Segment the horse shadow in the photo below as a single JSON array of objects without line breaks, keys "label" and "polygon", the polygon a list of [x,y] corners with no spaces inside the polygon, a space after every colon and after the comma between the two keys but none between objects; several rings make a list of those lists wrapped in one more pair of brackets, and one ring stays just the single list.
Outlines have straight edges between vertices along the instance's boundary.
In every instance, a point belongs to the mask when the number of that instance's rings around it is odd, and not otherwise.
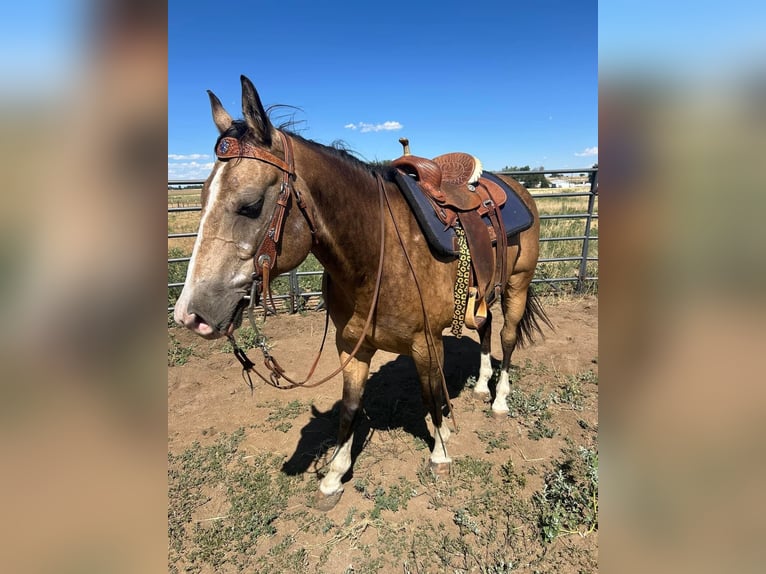
[{"label": "horse shadow", "polygon": [[[353,477],[353,464],[374,431],[400,429],[422,440],[432,449],[434,442],[425,420],[427,411],[422,401],[420,383],[413,360],[406,356],[400,356],[385,364],[369,378],[365,386],[362,408],[357,415],[351,452],[352,468],[343,478],[344,483]],[[294,452],[281,468],[284,473],[293,476],[303,474],[329,453],[336,446],[342,400],[338,400],[329,410],[321,411],[312,405],[312,418],[301,430],[301,437]],[[448,393],[451,399],[459,396],[464,391],[468,377],[478,375],[480,360],[480,345],[469,338],[444,337],[445,362],[444,370]]]}]

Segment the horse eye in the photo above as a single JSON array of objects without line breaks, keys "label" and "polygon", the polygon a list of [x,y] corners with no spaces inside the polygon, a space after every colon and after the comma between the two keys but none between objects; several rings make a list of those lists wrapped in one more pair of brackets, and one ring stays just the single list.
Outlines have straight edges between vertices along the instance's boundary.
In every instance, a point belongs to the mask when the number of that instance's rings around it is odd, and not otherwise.
[{"label": "horse eye", "polygon": [[237,214],[253,219],[255,219],[259,217],[262,209],[264,200],[262,198],[257,201],[253,203],[241,206],[237,211]]}]

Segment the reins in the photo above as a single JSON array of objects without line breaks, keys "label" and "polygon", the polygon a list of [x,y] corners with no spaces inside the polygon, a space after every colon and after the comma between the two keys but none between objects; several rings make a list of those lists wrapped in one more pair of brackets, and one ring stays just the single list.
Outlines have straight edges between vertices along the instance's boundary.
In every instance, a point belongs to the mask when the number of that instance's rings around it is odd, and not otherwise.
[{"label": "reins", "polygon": [[[428,315],[423,298],[423,293],[412,262],[407,250],[387,195],[386,193],[385,199],[388,210],[391,216],[396,234],[411,272],[419,297],[423,313],[424,325],[429,354],[429,358],[431,358],[431,350],[435,349],[433,333],[428,319]],[[451,402],[446,384],[446,379],[442,365],[442,361],[436,360],[441,379],[442,390],[452,418],[455,432],[459,431],[457,420],[453,406]]]},{"label": "reins", "polygon": [[[291,178],[295,177],[292,146],[289,138],[280,131],[285,152],[285,161],[283,162],[268,152],[249,146],[242,149],[237,147],[237,156],[264,161],[282,170],[284,175],[274,214],[263,241],[253,258],[255,268],[247,312],[253,330],[260,335],[260,331],[254,319],[253,310],[259,299],[259,291],[264,292],[263,303],[265,313],[267,304],[276,312],[270,287],[270,271],[275,263],[277,247],[281,238],[282,224],[290,197],[294,196],[297,204],[305,216],[316,241],[316,227],[308,209],[300,194],[291,183]],[[380,175],[376,174],[379,193],[380,231],[380,253],[376,280],[369,311],[363,330],[352,351],[346,359],[335,371],[315,382],[310,382],[323,351],[329,327],[329,312],[326,311],[324,331],[319,351],[306,377],[301,381],[297,381],[287,376],[284,369],[270,352],[263,338],[259,336],[257,345],[263,354],[264,365],[269,372],[268,378],[259,372],[243,350],[237,344],[233,334],[227,335],[235,356],[243,367],[243,373],[252,390],[253,386],[250,372],[254,372],[262,381],[276,388],[285,389],[300,387],[311,388],[316,387],[330,380],[340,373],[358,353],[370,327],[377,305],[381,284],[385,250],[385,188]],[[228,158],[228,147],[224,152]],[[288,384],[283,386],[282,380]]]},{"label": "reins", "polygon": [[[264,382],[278,389],[313,388],[325,383],[343,371],[359,351],[371,325],[378,301],[381,286],[385,249],[385,204],[391,217],[400,244],[412,274],[421,304],[429,354],[435,349],[433,333],[429,321],[422,290],[396,221],[381,175],[375,173],[379,195],[380,227],[380,251],[377,274],[371,302],[363,330],[352,351],[337,369],[318,381],[310,382],[322,354],[329,327],[329,311],[326,309],[324,330],[319,351],[306,377],[300,382],[287,376],[284,369],[270,351],[256,324],[253,311],[259,300],[259,295],[263,293],[264,318],[268,311],[267,304],[276,313],[270,286],[270,272],[276,261],[276,253],[281,237],[283,223],[291,196],[295,198],[296,203],[306,219],[315,241],[317,241],[315,222],[301,195],[291,183],[295,177],[294,160],[291,141],[283,132],[277,131],[282,140],[285,157],[284,161],[269,152],[246,143],[240,144],[236,138],[222,138],[216,150],[218,158],[247,158],[265,162],[283,171],[283,179],[277,201],[265,236],[253,258],[254,267],[253,278],[247,311],[251,326],[258,336],[257,346],[262,352],[264,365],[269,372],[268,378],[260,373],[244,351],[237,344],[233,334],[227,335],[235,356],[242,366],[242,372],[252,391],[253,385],[249,372],[253,372]],[[449,409],[455,430],[459,431],[454,409],[451,402],[441,361],[437,360],[443,393]]]}]

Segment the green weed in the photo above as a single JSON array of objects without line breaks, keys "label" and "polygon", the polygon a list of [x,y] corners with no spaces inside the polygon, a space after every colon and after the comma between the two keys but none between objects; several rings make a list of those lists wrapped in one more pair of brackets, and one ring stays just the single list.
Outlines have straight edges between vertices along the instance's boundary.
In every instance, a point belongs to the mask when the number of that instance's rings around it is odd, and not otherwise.
[{"label": "green weed", "polygon": [[275,402],[270,404],[274,409],[269,414],[266,419],[267,422],[275,422],[287,420],[292,420],[296,418],[306,411],[309,405],[298,400],[294,400],[287,403]]},{"label": "green weed", "polygon": [[[285,511],[289,495],[299,492],[299,479],[272,472],[281,460],[269,453],[246,457],[238,449],[244,437],[244,428],[229,435],[223,433],[214,444],[204,447],[197,442],[181,454],[168,456],[169,498],[168,518],[170,541],[168,562],[187,571],[197,571],[205,564],[219,570],[226,562],[241,567],[247,563],[247,557],[254,554],[259,539],[273,535],[276,531],[273,521]],[[209,499],[204,493],[206,488],[224,489],[227,508],[218,516],[201,518],[192,524],[192,516],[202,508]],[[293,556],[298,562],[302,559],[299,551]]]},{"label": "green weed", "polygon": [[[236,330],[236,343],[242,350],[246,351],[258,347],[265,346],[268,350],[268,338],[259,331],[255,330],[249,325],[245,325]],[[222,352],[233,352],[233,348],[230,342],[226,341],[222,348]]]},{"label": "green weed", "polygon": [[579,447],[575,448],[570,444],[563,452],[565,458],[556,462],[551,470],[545,474],[543,488],[532,497],[538,516],[538,524],[543,542],[550,543],[562,533],[580,533],[581,526],[589,533],[598,527],[598,451],[594,448]]},{"label": "green weed", "polygon": [[167,353],[168,367],[179,366],[187,363],[188,359],[194,354],[194,347],[182,345],[172,333],[168,332],[169,341]]},{"label": "green weed", "polygon": [[496,450],[505,450],[510,448],[508,441],[507,433],[504,432],[496,433],[492,431],[483,431],[477,430],[475,432],[480,440],[485,444],[485,453],[490,454]]},{"label": "green weed", "polygon": [[382,486],[378,486],[372,493],[366,492],[366,495],[374,500],[374,507],[370,513],[370,518],[375,519],[380,518],[381,511],[386,510],[396,512],[401,508],[406,509],[408,501],[417,494],[416,486],[405,479],[400,477],[399,483],[391,486],[387,492]]},{"label": "green weed", "polygon": [[548,424],[552,419],[552,413],[546,409],[538,414],[533,423],[531,428],[528,431],[528,437],[533,440],[539,440],[543,438],[552,439],[555,434],[555,429]]}]

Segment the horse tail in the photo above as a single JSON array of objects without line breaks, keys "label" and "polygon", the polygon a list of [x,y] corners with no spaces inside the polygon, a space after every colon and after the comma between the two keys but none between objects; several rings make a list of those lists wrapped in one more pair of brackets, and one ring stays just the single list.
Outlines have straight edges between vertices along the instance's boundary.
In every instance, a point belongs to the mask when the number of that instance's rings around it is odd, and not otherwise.
[{"label": "horse tail", "polygon": [[530,285],[527,292],[527,296],[524,314],[516,327],[517,345],[522,347],[535,342],[536,334],[544,338],[544,334],[540,323],[542,323],[552,330],[555,330],[540,301],[537,297],[532,286]]}]

